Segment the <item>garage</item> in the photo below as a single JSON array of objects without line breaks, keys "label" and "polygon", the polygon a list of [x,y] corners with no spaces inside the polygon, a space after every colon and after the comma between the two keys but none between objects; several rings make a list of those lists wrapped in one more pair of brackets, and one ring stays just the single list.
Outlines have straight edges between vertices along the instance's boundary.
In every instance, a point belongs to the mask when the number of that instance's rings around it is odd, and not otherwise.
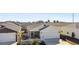
[{"label": "garage", "polygon": [[54,45],[59,43],[59,39],[60,37],[59,32],[59,28],[58,27],[50,26],[46,28],[41,30],[40,33],[40,39],[45,41],[47,45]]},{"label": "garage", "polygon": [[11,29],[7,28],[3,26],[0,26],[0,45],[9,45],[15,42],[16,42],[17,36],[16,37],[17,32]]},{"label": "garage", "polygon": [[16,41],[16,33],[0,33],[0,42],[5,42]]}]

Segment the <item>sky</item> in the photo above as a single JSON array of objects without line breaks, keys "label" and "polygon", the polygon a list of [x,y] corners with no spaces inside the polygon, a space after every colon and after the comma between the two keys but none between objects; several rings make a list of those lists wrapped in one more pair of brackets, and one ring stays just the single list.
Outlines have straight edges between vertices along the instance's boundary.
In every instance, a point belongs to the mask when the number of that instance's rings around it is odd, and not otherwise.
[{"label": "sky", "polygon": [[[30,22],[42,20],[44,21],[51,20],[49,21],[57,20],[67,22],[72,22],[72,17],[73,19],[72,14],[73,13],[0,13],[0,22],[5,21],[13,21],[26,22]],[[74,13],[74,20],[75,22],[79,22],[79,13]]]}]

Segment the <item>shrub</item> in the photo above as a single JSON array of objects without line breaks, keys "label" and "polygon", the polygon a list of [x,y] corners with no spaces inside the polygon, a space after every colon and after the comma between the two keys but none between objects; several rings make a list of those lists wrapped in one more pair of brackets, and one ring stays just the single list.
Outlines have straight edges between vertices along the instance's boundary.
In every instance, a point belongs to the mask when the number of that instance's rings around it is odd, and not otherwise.
[{"label": "shrub", "polygon": [[40,43],[40,41],[35,39],[34,41],[33,39],[32,45],[39,45]]},{"label": "shrub", "polygon": [[40,45],[46,45],[46,44],[43,40],[42,42],[41,40]]},{"label": "shrub", "polygon": [[32,40],[24,40],[19,43],[16,44],[18,45],[46,45],[44,41],[36,40],[38,39],[34,39]]},{"label": "shrub", "polygon": [[31,45],[31,41],[25,41],[25,40],[21,42],[21,45]]}]

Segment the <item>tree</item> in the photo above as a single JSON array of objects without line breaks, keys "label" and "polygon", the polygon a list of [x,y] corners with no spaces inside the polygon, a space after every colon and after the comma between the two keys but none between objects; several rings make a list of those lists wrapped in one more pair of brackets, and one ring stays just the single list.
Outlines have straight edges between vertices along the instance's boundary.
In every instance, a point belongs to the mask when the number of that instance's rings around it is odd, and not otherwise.
[{"label": "tree", "polygon": [[59,23],[58,19],[57,22],[58,23]]},{"label": "tree", "polygon": [[47,21],[50,22],[50,20]]},{"label": "tree", "polygon": [[55,19],[53,22],[56,23]]}]

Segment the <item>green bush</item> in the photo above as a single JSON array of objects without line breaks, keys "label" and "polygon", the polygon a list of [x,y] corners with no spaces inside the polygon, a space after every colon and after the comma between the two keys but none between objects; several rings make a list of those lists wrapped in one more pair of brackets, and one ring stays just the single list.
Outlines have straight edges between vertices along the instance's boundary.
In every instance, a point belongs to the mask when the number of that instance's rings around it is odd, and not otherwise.
[{"label": "green bush", "polygon": [[21,45],[31,45],[31,41],[25,41],[25,40],[21,42]]},{"label": "green bush", "polygon": [[41,41],[36,39],[32,39],[34,40],[24,40],[19,43],[16,44],[18,45],[40,45]]},{"label": "green bush", "polygon": [[38,40],[33,40],[32,45],[40,45],[40,41]]}]

